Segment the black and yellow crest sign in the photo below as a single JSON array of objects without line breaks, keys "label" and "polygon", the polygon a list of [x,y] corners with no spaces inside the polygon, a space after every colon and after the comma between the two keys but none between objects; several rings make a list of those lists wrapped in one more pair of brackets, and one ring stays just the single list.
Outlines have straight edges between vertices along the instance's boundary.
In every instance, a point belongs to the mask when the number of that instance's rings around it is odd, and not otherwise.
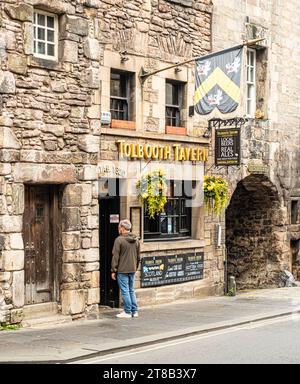
[{"label": "black and yellow crest sign", "polygon": [[196,61],[196,74],[195,78],[196,88],[194,101],[195,109],[198,114],[205,115],[210,114],[216,107],[221,113],[226,114],[235,111],[239,104],[241,91],[240,88],[241,80],[242,58],[243,46],[239,46],[227,50],[217,54],[212,54],[212,55]]}]

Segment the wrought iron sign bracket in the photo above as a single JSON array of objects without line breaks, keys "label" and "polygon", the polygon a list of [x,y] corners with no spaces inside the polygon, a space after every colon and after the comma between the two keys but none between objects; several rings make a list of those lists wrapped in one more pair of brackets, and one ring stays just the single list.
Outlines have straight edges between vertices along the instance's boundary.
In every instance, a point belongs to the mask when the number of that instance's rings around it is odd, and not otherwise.
[{"label": "wrought iron sign bracket", "polygon": [[[178,67],[197,61],[195,60],[204,59],[208,59],[217,54],[224,53],[228,51],[228,50],[232,50],[234,47],[216,52],[210,53],[206,55],[202,56],[195,57],[191,59],[183,61],[184,62],[178,62],[169,66],[156,70],[152,72],[148,72],[142,67],[139,74],[139,79],[142,86],[143,86],[146,80],[150,77],[157,74],[173,68],[177,69]],[[240,44],[236,46],[236,48],[246,46],[250,47],[266,39],[264,38],[258,38],[260,39],[249,40],[245,40]]]},{"label": "wrought iron sign bracket", "polygon": [[229,127],[241,128],[243,126],[249,121],[247,120],[249,119],[236,117],[236,118],[227,119],[223,119],[217,118],[219,119],[213,119],[209,120],[209,127],[207,127],[211,130],[213,128],[219,129]]},{"label": "wrought iron sign bracket", "polygon": [[211,138],[212,130],[213,128],[218,129],[229,127],[241,128],[243,126],[248,122],[248,119],[241,117],[235,117],[237,118],[225,119],[218,118],[210,119],[208,122],[208,127],[206,131],[203,135],[203,137],[207,138]]}]

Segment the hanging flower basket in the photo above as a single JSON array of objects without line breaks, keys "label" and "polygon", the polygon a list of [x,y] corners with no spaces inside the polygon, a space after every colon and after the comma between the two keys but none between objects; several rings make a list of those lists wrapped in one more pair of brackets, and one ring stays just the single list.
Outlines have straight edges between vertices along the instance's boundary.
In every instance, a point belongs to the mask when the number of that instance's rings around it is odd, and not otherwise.
[{"label": "hanging flower basket", "polygon": [[229,189],[228,184],[226,180],[219,176],[218,177],[214,176],[204,176],[204,181],[203,185],[204,197],[205,204],[209,212],[219,215],[224,211],[229,201],[230,197]]},{"label": "hanging flower basket", "polygon": [[138,195],[140,199],[145,206],[148,214],[151,219],[163,212],[165,205],[167,202],[167,185],[165,176],[164,171],[159,169],[152,172],[150,172],[142,176],[141,180],[138,181],[136,186],[138,191]]}]

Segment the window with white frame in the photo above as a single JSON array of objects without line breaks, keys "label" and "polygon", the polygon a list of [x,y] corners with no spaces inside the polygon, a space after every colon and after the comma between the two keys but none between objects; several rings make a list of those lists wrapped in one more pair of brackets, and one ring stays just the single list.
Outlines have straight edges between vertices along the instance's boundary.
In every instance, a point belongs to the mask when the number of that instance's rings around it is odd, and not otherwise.
[{"label": "window with white frame", "polygon": [[248,49],[247,54],[247,114],[250,118],[255,116],[256,108],[256,51],[252,49]]},{"label": "window with white frame", "polygon": [[57,60],[58,42],[58,20],[57,15],[38,10],[34,11],[34,45],[33,49],[34,53],[34,56],[50,60]]}]

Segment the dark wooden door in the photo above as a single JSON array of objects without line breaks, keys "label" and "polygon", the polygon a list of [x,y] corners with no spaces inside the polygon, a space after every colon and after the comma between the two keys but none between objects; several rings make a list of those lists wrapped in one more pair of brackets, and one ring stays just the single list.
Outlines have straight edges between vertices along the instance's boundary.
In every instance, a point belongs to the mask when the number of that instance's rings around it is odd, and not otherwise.
[{"label": "dark wooden door", "polygon": [[57,193],[55,187],[49,186],[28,186],[25,190],[25,209],[23,223],[23,232],[25,252],[25,304],[34,304],[48,302],[55,300],[54,255],[55,243],[59,242],[59,239],[55,237],[58,215],[56,214],[57,206]]},{"label": "dark wooden door", "polygon": [[105,198],[100,200],[100,304],[103,305],[113,307],[119,307],[119,288],[117,282],[111,279],[111,269],[112,251],[115,239],[118,237],[118,223],[111,221],[115,221],[116,215],[120,215],[120,197],[115,197],[113,198]]}]

